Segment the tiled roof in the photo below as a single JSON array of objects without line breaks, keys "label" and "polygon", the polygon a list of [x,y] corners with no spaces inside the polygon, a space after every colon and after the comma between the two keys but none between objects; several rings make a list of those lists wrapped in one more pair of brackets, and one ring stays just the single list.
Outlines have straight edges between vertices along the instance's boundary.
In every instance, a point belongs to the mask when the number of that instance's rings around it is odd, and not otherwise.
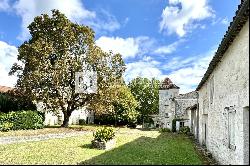
[{"label": "tiled roof", "polygon": [[8,92],[8,91],[13,89],[13,88],[5,86],[1,86],[0,84],[0,93],[4,93]]},{"label": "tiled roof", "polygon": [[173,83],[169,78],[165,78],[160,84],[159,90],[160,88],[160,90],[173,89],[179,89],[179,87],[174,84]]},{"label": "tiled roof", "polygon": [[236,37],[248,19],[249,17],[249,0],[241,0],[241,4],[239,6],[238,4],[238,9],[236,12],[232,22],[230,24],[214,56],[210,63],[208,68],[201,81],[197,87],[196,90],[199,90],[203,85],[209,77],[210,75],[213,71],[222,58],[224,54],[233,41]]}]

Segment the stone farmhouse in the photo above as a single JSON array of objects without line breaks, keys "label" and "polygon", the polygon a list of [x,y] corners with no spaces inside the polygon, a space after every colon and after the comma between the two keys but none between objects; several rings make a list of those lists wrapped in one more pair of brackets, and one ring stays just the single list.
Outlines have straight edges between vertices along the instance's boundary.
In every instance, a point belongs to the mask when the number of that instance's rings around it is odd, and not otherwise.
[{"label": "stone farmhouse", "polygon": [[[61,125],[63,122],[64,116],[62,112],[63,111],[54,112],[48,111],[43,107],[43,103],[41,102],[39,102],[35,105],[37,106],[37,110],[45,113],[45,116],[44,125],[52,126],[53,125]],[[77,109],[73,111],[69,119],[69,123],[70,125],[75,124],[79,124],[79,120],[82,119],[84,119],[87,124],[91,124],[94,123],[94,112],[92,111],[90,111],[83,107],[84,108]]]},{"label": "stone farmhouse", "polygon": [[161,127],[172,128],[172,120],[175,118],[180,118],[183,120],[176,123],[176,130],[183,126],[189,126],[196,139],[210,151],[215,159],[221,164],[249,164],[249,15],[249,0],[242,0],[231,23],[205,73],[201,81],[195,91],[184,94],[179,94],[179,87],[174,84],[168,77],[161,83],[159,93],[159,116],[155,118],[155,123]]},{"label": "stone farmhouse", "polygon": [[191,92],[184,94],[179,94],[179,90],[180,88],[174,84],[173,83],[169,78],[165,78],[161,83],[159,89],[159,116],[155,117],[154,119],[155,123],[159,125],[159,127],[167,128],[172,129],[172,120],[175,119],[183,119],[181,120],[176,122],[176,127],[177,131],[178,131],[180,127],[187,126],[191,127],[191,123],[189,119],[191,118],[191,113],[190,108],[195,106],[198,102],[198,98],[197,97],[198,95],[196,91]]}]

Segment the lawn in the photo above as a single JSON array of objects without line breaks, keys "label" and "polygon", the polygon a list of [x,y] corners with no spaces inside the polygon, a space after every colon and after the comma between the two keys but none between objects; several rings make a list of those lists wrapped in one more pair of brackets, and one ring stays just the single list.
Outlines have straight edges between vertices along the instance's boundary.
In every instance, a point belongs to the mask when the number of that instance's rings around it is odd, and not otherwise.
[{"label": "lawn", "polygon": [[0,132],[0,137],[15,136],[28,136],[41,135],[48,134],[65,133],[69,133],[77,131],[94,131],[99,127],[103,127],[99,125],[89,124],[91,125],[70,125],[69,128],[61,128],[59,125],[55,126],[46,126],[46,127],[42,129],[32,130],[20,130],[4,132]]},{"label": "lawn", "polygon": [[137,129],[133,129],[121,128],[116,136],[117,144],[116,148],[108,151],[102,150],[92,149],[90,143],[93,138],[91,133],[85,135],[67,138],[46,140],[47,141],[20,143],[16,144],[2,145],[0,147],[0,163],[3,164],[75,164],[104,164],[108,165],[113,164],[117,165],[118,164],[172,164],[206,164],[201,155],[197,153],[191,140],[183,135],[168,133],[160,133],[157,131],[144,131]]}]

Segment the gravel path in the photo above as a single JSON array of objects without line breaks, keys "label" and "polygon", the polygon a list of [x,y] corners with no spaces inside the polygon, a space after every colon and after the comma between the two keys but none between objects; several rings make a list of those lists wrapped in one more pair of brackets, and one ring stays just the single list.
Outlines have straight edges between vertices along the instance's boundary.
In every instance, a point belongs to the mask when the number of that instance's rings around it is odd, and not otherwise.
[{"label": "gravel path", "polygon": [[50,134],[41,135],[29,136],[16,136],[4,137],[0,137],[0,145],[3,144],[8,144],[24,142],[36,141],[40,141],[45,140],[57,138],[63,138],[77,136],[86,134],[88,133],[92,133],[89,131],[77,131],[79,132],[66,133]]}]

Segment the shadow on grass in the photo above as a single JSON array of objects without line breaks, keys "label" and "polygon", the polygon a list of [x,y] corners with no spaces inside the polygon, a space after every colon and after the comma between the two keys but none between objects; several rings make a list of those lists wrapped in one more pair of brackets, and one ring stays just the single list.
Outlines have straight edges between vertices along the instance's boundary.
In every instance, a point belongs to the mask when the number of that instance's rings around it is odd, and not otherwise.
[{"label": "shadow on grass", "polygon": [[93,149],[92,144],[85,144],[80,146],[82,148],[90,149]]},{"label": "shadow on grass", "polygon": [[[162,133],[156,138],[147,137],[143,136],[138,138],[133,141],[120,146],[114,149],[105,152],[98,156],[96,156],[88,160],[83,161],[77,164],[80,165],[96,165],[100,164],[111,165],[138,165],[138,164],[142,165],[169,164],[174,165],[178,164],[185,165],[185,164],[192,165],[197,165],[206,164],[201,155],[200,156],[194,148],[194,144],[190,140],[185,137],[177,135],[174,135],[166,133]],[[82,146],[84,148],[91,148],[91,144],[87,144]]]}]

